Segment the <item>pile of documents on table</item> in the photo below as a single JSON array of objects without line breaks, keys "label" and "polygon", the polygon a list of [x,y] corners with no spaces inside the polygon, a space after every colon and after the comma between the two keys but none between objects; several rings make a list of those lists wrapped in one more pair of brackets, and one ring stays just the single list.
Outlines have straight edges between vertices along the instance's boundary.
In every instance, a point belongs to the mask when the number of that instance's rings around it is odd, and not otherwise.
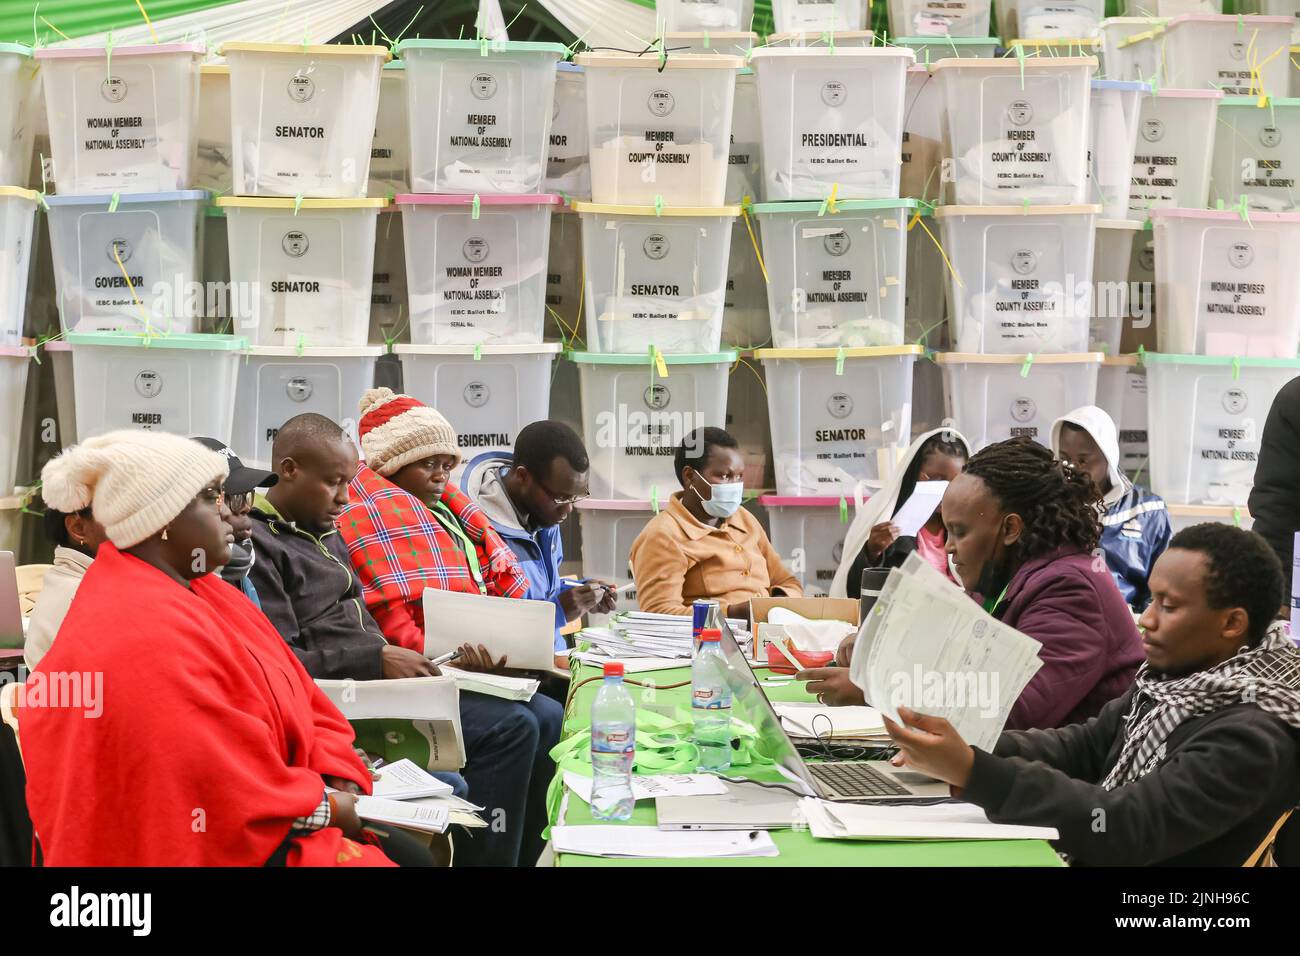
[{"label": "pile of documents on table", "polygon": [[[628,673],[688,666],[693,654],[692,616],[659,614],[640,611],[627,611],[614,614],[605,627],[584,629],[578,636],[578,645],[589,645],[588,649],[575,652],[575,656],[584,663],[600,667],[607,659],[624,661]],[[749,647],[748,621],[728,618],[728,625],[743,650]]]}]

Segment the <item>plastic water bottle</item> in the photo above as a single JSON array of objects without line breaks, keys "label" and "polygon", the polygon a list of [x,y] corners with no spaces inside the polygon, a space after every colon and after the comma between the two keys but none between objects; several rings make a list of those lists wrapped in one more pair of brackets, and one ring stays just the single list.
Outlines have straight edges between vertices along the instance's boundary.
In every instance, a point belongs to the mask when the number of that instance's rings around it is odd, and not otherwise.
[{"label": "plastic water bottle", "polygon": [[698,653],[701,643],[701,634],[706,629],[721,630],[721,612],[719,602],[710,600],[697,600],[693,602],[692,647],[692,658]]},{"label": "plastic water bottle", "polygon": [[593,777],[591,809],[593,818],[605,820],[626,820],[633,814],[634,802],[631,779],[635,748],[635,703],[624,682],[624,665],[620,662],[606,662],[604,666],[604,680],[593,701],[591,712],[591,750]]},{"label": "plastic water bottle", "polygon": [[732,698],[730,686],[726,679],[726,662],[720,647],[720,630],[706,627],[701,633],[701,645],[692,663],[692,711],[695,743],[698,751],[697,770],[701,772],[721,772],[730,769],[732,756],[730,723]]}]

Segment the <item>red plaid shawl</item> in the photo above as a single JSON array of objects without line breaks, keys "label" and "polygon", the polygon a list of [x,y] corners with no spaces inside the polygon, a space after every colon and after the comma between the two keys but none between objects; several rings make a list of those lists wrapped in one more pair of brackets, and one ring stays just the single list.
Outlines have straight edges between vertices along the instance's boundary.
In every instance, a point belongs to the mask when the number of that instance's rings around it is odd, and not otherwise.
[{"label": "red plaid shawl", "polygon": [[[429,587],[479,594],[479,587],[457,542],[422,502],[363,464],[350,484],[351,503],[336,522],[362,586],[364,601],[389,641],[423,651],[423,590]],[[516,558],[491,525],[486,515],[461,490],[448,483],[440,501],[456,516],[469,539],[474,543],[487,594],[522,599],[530,585]]]}]

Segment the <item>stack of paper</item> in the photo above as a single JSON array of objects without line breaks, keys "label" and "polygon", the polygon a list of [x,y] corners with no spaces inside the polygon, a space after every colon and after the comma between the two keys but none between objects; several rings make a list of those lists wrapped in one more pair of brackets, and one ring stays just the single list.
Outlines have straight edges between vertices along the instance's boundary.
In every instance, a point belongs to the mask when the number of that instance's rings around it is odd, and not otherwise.
[{"label": "stack of paper", "polygon": [[[587,628],[581,632],[580,640],[591,645],[591,652],[598,657],[619,659],[652,658],[667,660],[688,661],[693,655],[692,615],[655,614],[639,611],[630,611],[614,614],[607,628]],[[728,624],[742,648],[748,644],[747,621],[728,619]]]},{"label": "stack of paper", "polygon": [[408,759],[402,759],[382,766],[372,772],[379,775],[372,783],[373,796],[394,800],[405,800],[453,794],[453,787],[424,770]]},{"label": "stack of paper", "polygon": [[535,679],[496,674],[464,671],[445,664],[439,667],[443,674],[454,678],[458,688],[463,692],[474,692],[507,700],[525,702],[530,701],[539,688],[539,681]]},{"label": "stack of paper", "polygon": [[915,552],[898,568],[892,570],[856,639],[849,678],[862,690],[868,703],[897,723],[899,705],[948,720],[968,744],[992,752],[1015,700],[1042,665],[1037,655],[1042,644],[992,617]]},{"label": "stack of paper", "polygon": [[449,812],[446,807],[422,805],[407,801],[386,799],[381,797],[359,795],[356,799],[356,810],[359,817],[367,822],[391,825],[423,832],[444,833],[449,825]]},{"label": "stack of paper", "polygon": [[767,831],[661,831],[655,827],[618,825],[552,826],[551,836],[554,852],[611,858],[649,858],[672,859],[747,857],[773,857],[780,854]]},{"label": "stack of paper", "polygon": [[903,840],[912,841],[935,840],[963,840],[1058,839],[1060,833],[1054,828],[992,824],[982,809],[970,803],[898,806],[890,805],[834,803],[813,798],[805,798],[799,802],[798,811],[814,837],[825,839]]},{"label": "stack of paper", "polygon": [[888,737],[880,712],[874,708],[861,706],[841,706],[833,707],[811,702],[772,702],[784,729],[792,736],[831,740],[845,738]]}]

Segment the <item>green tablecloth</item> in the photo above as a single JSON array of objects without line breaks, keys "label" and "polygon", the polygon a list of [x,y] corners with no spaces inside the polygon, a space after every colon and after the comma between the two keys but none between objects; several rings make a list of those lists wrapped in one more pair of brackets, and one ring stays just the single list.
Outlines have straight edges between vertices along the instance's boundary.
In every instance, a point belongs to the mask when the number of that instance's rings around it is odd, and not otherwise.
[{"label": "green tablecloth", "polygon": [[[773,838],[781,853],[778,857],[689,860],[608,859],[557,853],[556,866],[671,866],[676,865],[761,866],[1061,866],[1061,861],[1045,841],[951,841],[941,842],[839,841],[815,839],[811,834],[787,829],[772,831]],[[565,737],[588,728],[591,702],[601,682],[595,680],[579,688],[563,727]],[[587,825],[598,822],[592,819],[588,805],[576,795],[569,795],[567,811],[558,822],[569,825]],[[799,682],[765,687],[772,700],[797,701],[812,700]],[[629,681],[652,677],[659,686],[689,680],[689,667],[640,675],[629,675]],[[628,825],[655,825],[656,815],[653,801],[640,801]],[[689,687],[658,691],[663,700],[685,704],[689,699]],[[767,768],[749,775],[762,780],[782,780],[777,771]],[[575,674],[575,682],[599,675],[597,669],[584,666]]]}]

